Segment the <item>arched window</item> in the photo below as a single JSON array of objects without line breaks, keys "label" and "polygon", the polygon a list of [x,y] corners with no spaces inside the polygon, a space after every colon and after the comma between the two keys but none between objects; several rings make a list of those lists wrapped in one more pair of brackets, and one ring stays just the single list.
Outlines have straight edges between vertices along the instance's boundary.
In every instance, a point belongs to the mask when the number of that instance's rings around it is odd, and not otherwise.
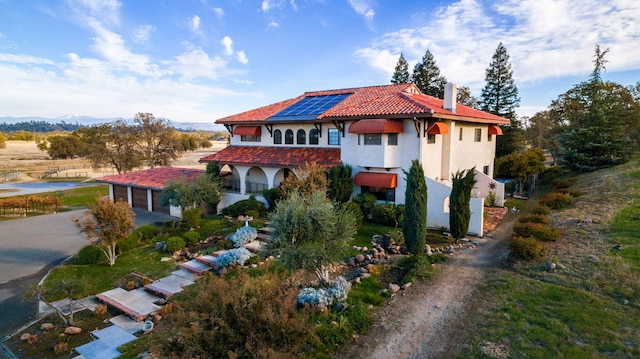
[{"label": "arched window", "polygon": [[298,145],[302,145],[306,144],[306,133],[303,129],[299,129],[297,132],[297,143]]},{"label": "arched window", "polygon": [[309,144],[314,145],[320,144],[319,143],[319,132],[318,130],[314,128],[315,129],[311,129],[309,133]]},{"label": "arched window", "polygon": [[293,144],[293,131],[289,129],[285,131],[285,144]]},{"label": "arched window", "polygon": [[273,137],[274,139],[274,144],[282,144],[282,134],[280,130],[275,130],[274,133]]}]

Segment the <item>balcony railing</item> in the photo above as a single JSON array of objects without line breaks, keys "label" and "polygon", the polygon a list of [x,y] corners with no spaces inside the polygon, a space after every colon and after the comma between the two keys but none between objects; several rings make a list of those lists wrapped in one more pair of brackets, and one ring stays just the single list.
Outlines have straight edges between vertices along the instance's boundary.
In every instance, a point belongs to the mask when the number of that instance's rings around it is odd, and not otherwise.
[{"label": "balcony railing", "polygon": [[[268,189],[268,185],[264,183],[260,183],[247,181],[245,183],[245,193],[258,194],[262,194],[263,190]],[[223,190],[227,192],[236,193],[240,193],[240,179],[224,179],[222,184],[223,186]]]},{"label": "balcony railing", "polygon": [[246,184],[246,193],[262,194],[263,190],[268,189],[268,185],[263,183],[259,183],[247,181],[245,184]]}]

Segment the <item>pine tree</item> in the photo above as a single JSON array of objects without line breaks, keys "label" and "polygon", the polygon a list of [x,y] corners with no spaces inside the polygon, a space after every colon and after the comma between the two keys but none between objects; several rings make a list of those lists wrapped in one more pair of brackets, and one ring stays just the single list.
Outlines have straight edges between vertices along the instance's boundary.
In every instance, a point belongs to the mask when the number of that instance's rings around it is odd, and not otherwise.
[{"label": "pine tree", "polygon": [[409,172],[404,171],[407,183],[405,194],[405,211],[403,217],[402,229],[406,246],[409,252],[418,255],[424,252],[426,241],[427,200],[427,190],[423,168],[418,160],[413,160]]},{"label": "pine tree", "polygon": [[396,84],[409,83],[410,79],[408,68],[408,64],[404,57],[402,53],[400,55],[393,74],[391,80],[391,84]]},{"label": "pine tree", "polygon": [[415,65],[411,80],[420,90],[424,94],[439,98],[444,98],[444,87],[447,82],[446,78],[440,75],[440,71],[433,56],[429,50],[427,50],[421,61]]},{"label": "pine tree", "polygon": [[498,137],[497,144],[496,155],[499,157],[522,149],[524,144],[524,140],[522,124],[517,118],[515,110],[519,105],[520,100],[517,87],[513,78],[513,71],[509,56],[506,49],[501,42],[497,48],[492,58],[492,62],[486,70],[485,80],[486,84],[481,93],[481,110],[506,118],[511,121],[511,125],[501,125],[503,131],[503,135]]},{"label": "pine tree", "polygon": [[449,220],[450,232],[456,242],[467,234],[470,220],[471,213],[470,208],[471,192],[476,182],[474,171],[475,167],[465,171],[459,171],[452,175],[452,189],[450,197],[450,211]]}]

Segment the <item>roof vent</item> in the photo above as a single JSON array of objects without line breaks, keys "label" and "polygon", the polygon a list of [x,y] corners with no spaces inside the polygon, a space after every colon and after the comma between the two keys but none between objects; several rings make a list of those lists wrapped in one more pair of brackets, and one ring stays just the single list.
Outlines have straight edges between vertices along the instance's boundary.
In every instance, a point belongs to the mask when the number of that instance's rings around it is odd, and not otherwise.
[{"label": "roof vent", "polygon": [[455,83],[448,83],[445,85],[444,92],[444,109],[449,110],[454,113],[456,113],[457,89]]}]

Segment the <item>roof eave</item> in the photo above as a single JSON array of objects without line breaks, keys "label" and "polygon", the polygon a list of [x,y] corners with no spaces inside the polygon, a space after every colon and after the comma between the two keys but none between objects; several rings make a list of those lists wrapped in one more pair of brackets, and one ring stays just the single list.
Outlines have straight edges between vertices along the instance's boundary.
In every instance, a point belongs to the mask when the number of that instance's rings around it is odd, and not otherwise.
[{"label": "roof eave", "polygon": [[497,124],[505,124],[507,125],[511,122],[507,119],[502,119],[500,120],[496,119],[478,118],[474,117],[462,116],[453,114],[433,113],[432,117],[445,120],[463,121],[470,122],[480,123]]}]

